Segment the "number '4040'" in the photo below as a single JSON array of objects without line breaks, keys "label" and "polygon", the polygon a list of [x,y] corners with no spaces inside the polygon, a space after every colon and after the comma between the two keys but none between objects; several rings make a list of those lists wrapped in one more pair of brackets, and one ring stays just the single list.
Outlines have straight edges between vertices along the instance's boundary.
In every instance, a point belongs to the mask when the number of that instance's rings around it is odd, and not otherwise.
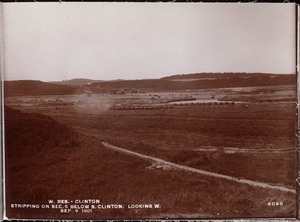
[{"label": "number '4040'", "polygon": [[283,206],[283,202],[274,201],[272,202],[268,202],[268,204],[266,205],[273,206]]}]

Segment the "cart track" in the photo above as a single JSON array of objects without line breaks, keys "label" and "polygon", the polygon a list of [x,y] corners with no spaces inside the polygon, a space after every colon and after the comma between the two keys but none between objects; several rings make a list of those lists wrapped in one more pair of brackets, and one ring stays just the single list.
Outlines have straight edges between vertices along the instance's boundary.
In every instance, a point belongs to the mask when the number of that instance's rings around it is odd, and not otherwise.
[{"label": "cart track", "polygon": [[256,187],[260,187],[269,189],[273,189],[285,192],[288,192],[296,194],[296,190],[282,186],[268,184],[266,183],[260,182],[244,179],[242,179],[221,174],[198,169],[178,164],[161,159],[131,151],[123,148],[112,145],[107,142],[102,142],[103,146],[110,149],[120,152],[139,157],[143,159],[151,160],[155,162],[173,167],[173,168],[191,172],[209,176],[228,180],[233,181],[244,184],[248,184],[248,185]]}]

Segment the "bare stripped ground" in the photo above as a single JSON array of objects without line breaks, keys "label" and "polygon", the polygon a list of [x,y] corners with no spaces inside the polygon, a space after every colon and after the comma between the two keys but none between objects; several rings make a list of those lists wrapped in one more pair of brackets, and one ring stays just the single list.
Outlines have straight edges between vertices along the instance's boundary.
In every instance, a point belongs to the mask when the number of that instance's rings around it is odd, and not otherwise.
[{"label": "bare stripped ground", "polygon": [[106,142],[102,142],[103,145],[107,148],[131,155],[137,156],[144,159],[155,161],[155,162],[163,165],[167,165],[173,167],[173,168],[183,170],[200,174],[228,180],[250,185],[256,187],[260,187],[269,189],[273,189],[281,191],[293,193],[295,194],[296,190],[281,186],[271,185],[266,183],[260,182],[244,179],[240,179],[238,178],[225,175],[211,172],[193,168],[191,167],[185,166],[164,160],[150,156],[142,154],[112,145]]}]

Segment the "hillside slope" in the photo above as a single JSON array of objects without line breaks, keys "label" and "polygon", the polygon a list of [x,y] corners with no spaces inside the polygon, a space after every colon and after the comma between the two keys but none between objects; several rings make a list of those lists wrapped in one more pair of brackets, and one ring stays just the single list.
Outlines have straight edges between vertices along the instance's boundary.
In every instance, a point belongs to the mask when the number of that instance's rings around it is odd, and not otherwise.
[{"label": "hillside slope", "polygon": [[43,81],[27,80],[20,80],[16,81],[5,81],[4,84],[4,92],[6,96],[11,96],[32,95],[53,95],[58,94],[56,95],[72,94],[76,92],[76,88],[71,86],[60,85],[42,82]]},{"label": "hillside slope", "polygon": [[[94,86],[101,89],[115,89],[134,88],[139,89],[162,90],[184,90],[215,88],[245,87],[258,86],[269,86],[292,85],[296,85],[296,75],[288,75],[250,74],[236,74],[218,74],[200,75],[201,79],[198,74],[174,76],[169,77],[160,79],[144,80],[133,80],[109,81],[98,83],[91,84]],[[192,79],[192,81],[173,81],[179,78],[179,79],[183,80],[183,79],[187,80]]]},{"label": "hillside slope", "polygon": [[[44,156],[53,153],[61,153],[71,150],[78,145],[78,136],[76,132],[69,128],[59,123],[50,117],[41,114],[33,113],[23,113],[20,111],[5,106],[5,139],[6,151],[8,160],[21,158],[27,156],[27,161],[34,156],[40,154]],[[11,164],[10,160],[8,163]]]},{"label": "hillside slope", "polygon": [[66,161],[69,154],[79,149],[80,143],[78,134],[71,129],[57,122],[53,119],[42,114],[30,113],[23,113],[17,110],[5,107],[5,138],[6,188],[7,201],[18,202],[24,202],[30,196],[31,201],[47,198],[53,190],[48,189],[47,182],[33,182],[37,179],[42,180],[46,178],[41,174],[46,174],[49,167]]}]

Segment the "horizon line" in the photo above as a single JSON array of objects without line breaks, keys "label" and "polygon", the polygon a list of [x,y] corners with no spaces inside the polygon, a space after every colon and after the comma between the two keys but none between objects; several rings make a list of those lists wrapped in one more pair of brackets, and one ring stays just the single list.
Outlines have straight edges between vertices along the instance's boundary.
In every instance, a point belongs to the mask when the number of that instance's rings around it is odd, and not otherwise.
[{"label": "horizon line", "polygon": [[216,74],[220,75],[225,74],[244,74],[249,75],[253,74],[270,75],[296,75],[296,73],[276,73],[258,72],[198,72],[200,73],[195,73],[177,74],[169,75],[158,78],[145,78],[127,79],[121,78],[104,80],[102,79],[93,79],[81,77],[77,77],[69,79],[54,80],[50,80],[32,79],[6,79],[4,74],[4,80],[2,81],[38,81],[50,83],[53,82],[61,82],[74,80],[78,80],[82,79],[82,80],[101,81],[124,81],[143,80],[157,80],[170,77],[177,76],[193,75],[200,74]]}]

